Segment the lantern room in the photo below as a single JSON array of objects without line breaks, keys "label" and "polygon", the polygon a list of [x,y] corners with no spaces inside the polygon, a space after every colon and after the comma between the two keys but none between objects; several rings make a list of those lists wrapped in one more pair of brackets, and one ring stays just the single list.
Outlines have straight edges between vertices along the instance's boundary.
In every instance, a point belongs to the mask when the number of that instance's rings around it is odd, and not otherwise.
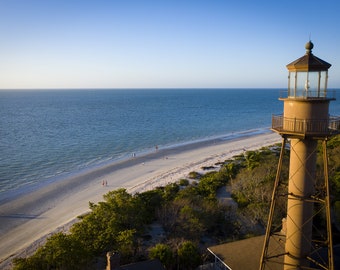
[{"label": "lantern room", "polygon": [[327,98],[327,90],[328,70],[332,65],[323,60],[317,57],[312,54],[312,50],[314,46],[312,42],[310,41],[305,44],[306,51],[305,55],[294,61],[286,66],[289,71],[288,82],[288,98]]}]

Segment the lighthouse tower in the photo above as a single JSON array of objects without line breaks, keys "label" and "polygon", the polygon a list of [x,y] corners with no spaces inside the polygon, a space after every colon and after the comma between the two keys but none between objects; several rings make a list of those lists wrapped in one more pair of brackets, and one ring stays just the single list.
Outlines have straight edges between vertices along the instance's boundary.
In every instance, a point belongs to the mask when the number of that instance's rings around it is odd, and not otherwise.
[{"label": "lighthouse tower", "polygon": [[[288,90],[279,99],[283,101],[284,110],[282,115],[276,115],[272,117],[272,129],[283,137],[282,146],[274,188],[262,255],[259,269],[334,269],[333,258],[332,240],[327,161],[327,140],[332,136],[340,133],[340,117],[333,117],[329,115],[329,107],[330,101],[335,100],[335,92],[327,91],[328,70],[332,65],[311,54],[314,44],[310,40],[305,46],[306,54],[286,66],[289,72],[288,81]],[[274,216],[279,197],[286,199],[286,215],[283,219],[281,232],[277,226]],[[317,163],[318,141],[322,142],[323,162],[323,180],[321,184],[316,181],[317,169]],[[281,179],[281,171],[283,163],[283,158],[289,142],[290,147],[289,170],[289,179]],[[315,229],[313,219],[320,214],[324,214],[325,225],[320,229]],[[320,231],[324,238],[315,235]]]}]

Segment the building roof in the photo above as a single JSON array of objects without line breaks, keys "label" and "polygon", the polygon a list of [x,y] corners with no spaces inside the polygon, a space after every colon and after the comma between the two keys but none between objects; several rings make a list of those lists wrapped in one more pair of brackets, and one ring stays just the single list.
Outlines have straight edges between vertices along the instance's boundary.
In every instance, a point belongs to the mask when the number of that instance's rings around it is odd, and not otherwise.
[{"label": "building roof", "polygon": [[[243,240],[232,242],[210,247],[208,249],[212,254],[220,260],[232,270],[248,270],[259,269],[261,256],[264,243],[264,235]],[[266,254],[270,256],[273,255],[284,254],[284,246],[285,236],[281,235],[273,235],[273,240],[269,242],[268,253]],[[266,262],[266,269],[277,270],[283,270],[283,256],[272,256],[271,260]],[[340,244],[333,247],[334,263],[334,269],[340,269]],[[326,261],[327,255],[327,251],[323,248],[319,253],[323,260]],[[315,265],[311,267],[316,267],[311,269],[318,269]],[[317,256],[315,259],[318,260]]]},{"label": "building roof", "polygon": [[159,260],[150,260],[148,261],[144,261],[130,264],[121,266],[116,270],[165,270],[165,269]]},{"label": "building roof", "polygon": [[[259,236],[251,238],[210,247],[208,249],[212,254],[216,256],[226,264],[230,269],[235,270],[251,270],[258,269],[260,265],[260,260],[262,253],[262,249],[264,242],[264,236]],[[270,269],[275,270],[282,270],[282,264],[271,264]],[[270,249],[282,248],[278,245],[273,244],[268,248]]]}]

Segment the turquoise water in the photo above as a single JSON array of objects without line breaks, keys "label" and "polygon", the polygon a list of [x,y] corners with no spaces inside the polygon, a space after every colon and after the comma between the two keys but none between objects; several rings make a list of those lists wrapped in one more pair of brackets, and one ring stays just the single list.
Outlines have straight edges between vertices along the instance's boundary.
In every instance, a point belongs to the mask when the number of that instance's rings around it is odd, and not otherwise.
[{"label": "turquoise water", "polygon": [[[50,90],[0,91],[0,200],[10,193],[53,181],[81,171],[129,157],[133,153],[144,153],[152,150],[157,144],[160,148],[220,136],[227,138],[245,131],[258,132],[266,131],[270,127],[272,114],[282,113],[283,104],[278,99],[280,89],[131,89],[97,90]],[[339,115],[340,109],[339,100],[331,103],[331,114]]]}]

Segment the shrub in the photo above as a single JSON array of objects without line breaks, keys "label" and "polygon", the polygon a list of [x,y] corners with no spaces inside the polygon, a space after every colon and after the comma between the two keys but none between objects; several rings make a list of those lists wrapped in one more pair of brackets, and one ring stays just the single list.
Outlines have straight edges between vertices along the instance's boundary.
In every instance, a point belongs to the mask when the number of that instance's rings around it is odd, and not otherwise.
[{"label": "shrub", "polygon": [[189,185],[189,181],[186,179],[180,179],[179,184],[181,186],[188,186]]},{"label": "shrub", "polygon": [[191,179],[199,179],[201,176],[202,175],[197,172],[193,171],[189,173],[188,177]]},{"label": "shrub", "polygon": [[168,245],[162,244],[157,244],[149,250],[149,258],[152,259],[159,259],[164,266],[168,269],[170,269],[173,264],[174,260],[174,256],[172,251],[170,247]]}]

